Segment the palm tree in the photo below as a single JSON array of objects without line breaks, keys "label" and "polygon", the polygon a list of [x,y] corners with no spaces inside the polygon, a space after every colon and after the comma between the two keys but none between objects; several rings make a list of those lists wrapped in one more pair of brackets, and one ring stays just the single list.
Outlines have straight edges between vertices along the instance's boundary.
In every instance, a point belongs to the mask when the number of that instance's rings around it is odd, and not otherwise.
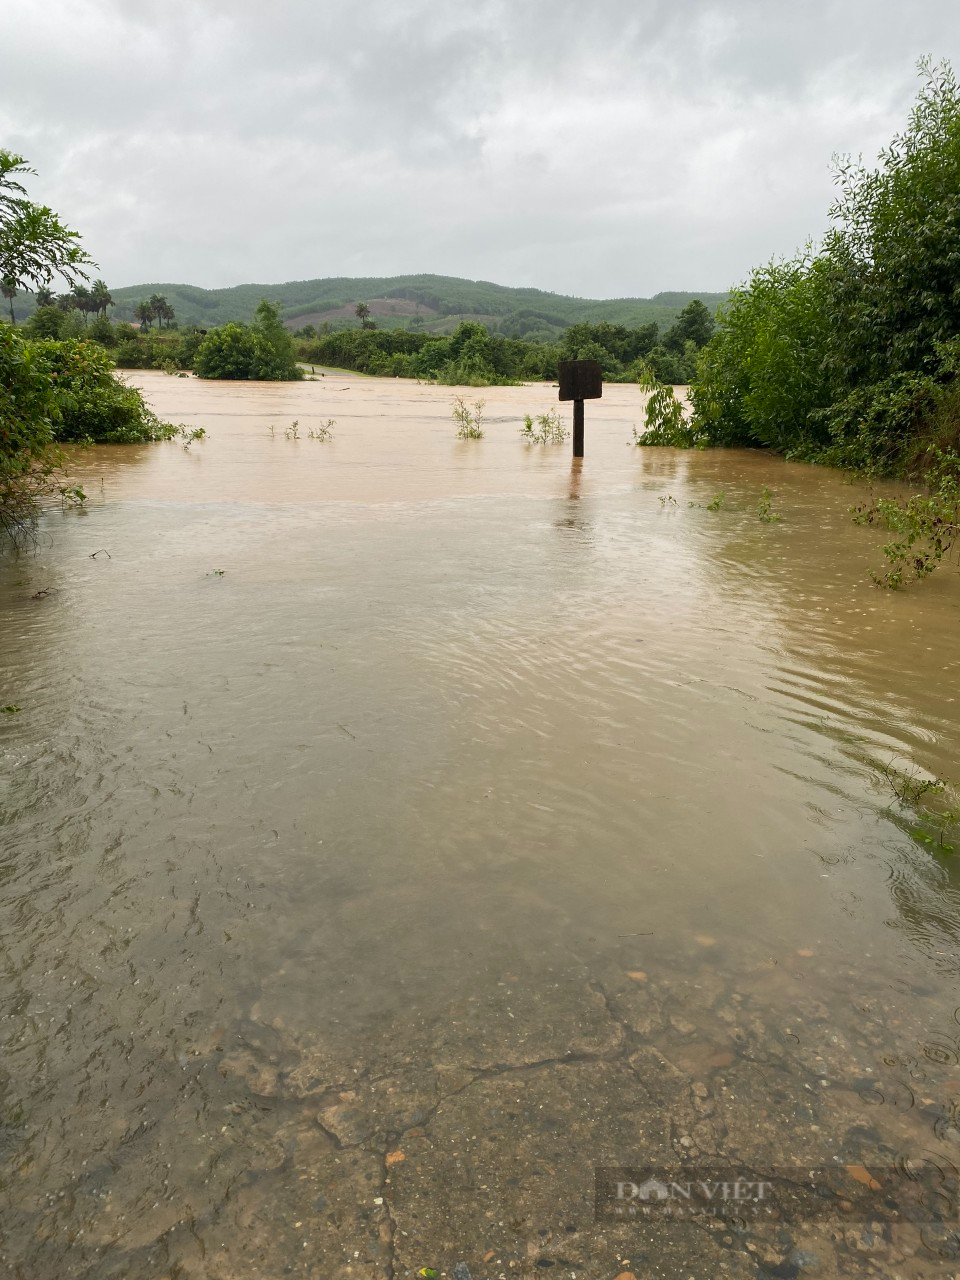
[{"label": "palm tree", "polygon": [[95,313],[99,316],[105,317],[107,308],[114,305],[112,297],[105,283],[102,279],[97,279],[94,284],[90,292],[91,299],[94,304]]},{"label": "palm tree", "polygon": [[355,307],[355,313],[361,323],[361,327],[365,327],[370,314],[370,307],[364,302],[358,302]]},{"label": "palm tree", "polygon": [[135,314],[140,323],[140,329],[146,328],[149,329],[155,314],[152,302],[148,300],[143,300],[135,307]]},{"label": "palm tree", "polygon": [[13,301],[18,291],[16,286],[12,279],[6,277],[0,284],[0,292],[9,302],[10,315],[12,325],[16,324]]},{"label": "palm tree", "polygon": [[149,300],[154,315],[157,319],[159,328],[163,328],[163,320],[172,317],[172,309],[165,296],[160,294],[153,294]]},{"label": "palm tree", "polygon": [[84,324],[87,324],[87,319],[89,314],[96,309],[95,305],[91,292],[84,285],[76,284],[71,288],[71,293],[74,308],[80,311],[84,317]]},{"label": "palm tree", "polygon": [[48,307],[53,305],[55,300],[53,292],[49,287],[42,286],[36,290],[36,304],[37,308]]}]

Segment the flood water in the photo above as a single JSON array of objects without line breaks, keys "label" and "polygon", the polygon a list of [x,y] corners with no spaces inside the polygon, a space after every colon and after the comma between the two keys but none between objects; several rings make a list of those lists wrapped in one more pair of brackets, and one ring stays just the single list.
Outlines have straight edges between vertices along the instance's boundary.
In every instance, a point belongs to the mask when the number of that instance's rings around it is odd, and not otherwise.
[{"label": "flood water", "polygon": [[[960,783],[960,579],[952,568],[897,594],[869,582],[883,536],[847,515],[867,491],[834,473],[752,453],[634,449],[643,406],[636,387],[610,386],[587,408],[586,459],[520,440],[521,417],[554,407],[552,387],[484,388],[485,439],[456,441],[448,389],[334,374],[298,385],[212,384],[151,373],[130,375],[163,418],[207,429],[205,441],[89,449],[71,467],[90,497],[83,510],[50,511],[35,550],[0,558],[1,703],[21,708],[0,717],[0,1274],[30,1280],[66,1278],[400,1280],[428,1267],[459,1280],[517,1276],[953,1276],[960,1273],[958,1226],[800,1220],[744,1225],[595,1221],[596,1167],[833,1166],[854,1192],[898,1195],[917,1161],[948,1174],[960,1163],[960,852],[894,793],[925,778]],[[764,486],[781,521],[757,519]],[[863,1181],[866,1168],[890,1172],[882,1192]],[[334,418],[332,441],[308,435]]]}]

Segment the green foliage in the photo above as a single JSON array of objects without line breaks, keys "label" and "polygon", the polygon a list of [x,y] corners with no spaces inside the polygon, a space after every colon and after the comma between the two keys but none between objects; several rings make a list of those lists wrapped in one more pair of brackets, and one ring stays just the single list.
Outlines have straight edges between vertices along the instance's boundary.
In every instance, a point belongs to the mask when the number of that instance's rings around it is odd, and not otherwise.
[{"label": "green foliage", "polygon": [[114,374],[112,362],[105,350],[96,344],[77,340],[61,341],[39,340],[31,344],[50,379],[54,390],[53,438],[59,442],[138,443],[168,438],[175,434],[175,428],[161,422],[146,405],[138,389],[124,385]]},{"label": "green foliage", "polygon": [[79,234],[67,228],[49,208],[30,202],[20,178],[33,173],[22,156],[0,148],[0,282],[14,290],[45,287],[58,275],[71,282],[86,278],[85,268],[92,265],[91,258],[79,247]]},{"label": "green foliage", "polygon": [[[262,285],[244,285],[210,291],[190,285],[155,282],[111,290],[120,316],[132,320],[135,304],[155,291],[162,293],[174,307],[180,323],[209,328],[233,321],[249,323],[263,293],[281,306],[283,319],[299,330],[308,325],[360,332],[354,308],[363,301],[381,330],[423,331],[432,337],[450,335],[462,320],[481,320],[494,335],[553,345],[570,325],[606,323],[636,329],[655,323],[666,332],[695,295],[688,293],[661,293],[652,298],[622,298],[603,301],[570,297],[528,288],[511,288],[487,282],[432,275],[409,275],[383,278],[333,278],[285,282],[265,290]],[[712,313],[725,294],[699,294]]]},{"label": "green foliage", "polygon": [[809,455],[826,442],[827,431],[815,415],[830,403],[830,388],[824,370],[829,333],[823,322],[825,283],[822,265],[808,252],[787,263],[771,263],[754,271],[746,287],[733,291],[730,302],[720,313],[716,335],[703,350],[690,391],[695,418],[711,444],[767,447]]},{"label": "green foliage", "polygon": [[882,498],[853,508],[854,521],[861,524],[875,524],[898,535],[881,548],[889,566],[882,572],[873,572],[874,581],[879,585],[894,589],[928,576],[960,546],[960,454],[934,449],[928,474],[929,486],[926,492],[902,498]]},{"label": "green foliage", "polygon": [[520,433],[525,441],[536,444],[562,444],[569,436],[569,431],[556,409],[536,416],[526,415]]},{"label": "green foliage", "polygon": [[648,394],[645,412],[645,431],[641,434],[634,429],[634,443],[640,446],[694,447],[700,443],[696,426],[686,415],[682,404],[676,397],[672,386],[660,382],[650,367],[641,365],[638,381],[640,390]]},{"label": "green foliage", "polygon": [[456,434],[459,439],[480,439],[484,436],[482,415],[485,404],[483,400],[475,401],[472,409],[461,396],[456,396],[452,403],[452,415],[457,428]]},{"label": "green foliage", "polygon": [[268,381],[288,381],[301,379],[303,374],[298,365],[292,337],[283,325],[276,305],[262,299],[257,309],[253,325],[231,323],[210,331],[200,342],[193,360],[193,367],[200,377],[214,379]]},{"label": "green foliage", "polygon": [[685,306],[674,324],[664,335],[663,346],[669,351],[683,353],[688,342],[692,342],[695,349],[702,348],[711,338],[715,329],[714,318],[710,311],[699,298],[692,300]]},{"label": "green foliage", "polygon": [[823,250],[834,271],[830,316],[835,326],[833,358],[847,379],[867,383],[880,382],[892,373],[934,371],[937,344],[960,333],[960,292],[956,287],[960,266],[960,97],[952,67],[923,60],[919,66],[924,82],[905,129],[882,153],[875,172],[846,160],[838,168],[839,193],[830,213],[836,225],[827,238]]},{"label": "green foliage", "polygon": [[[927,478],[928,490],[900,501],[885,499],[859,509],[858,518],[887,527],[898,536],[884,547],[889,567],[876,580],[893,587],[926,576],[955,549],[960,458],[960,90],[949,64],[920,63],[923,84],[905,130],[882,152],[875,170],[846,160],[837,167],[838,195],[830,211],[833,224],[819,251],[757,269],[720,312],[716,332],[700,353],[691,392],[695,425],[707,444],[770,447],[791,456],[850,468],[864,474]],[[761,502],[760,519],[775,516]]]},{"label": "green foliage", "polygon": [[67,315],[64,311],[51,305],[38,308],[23,327],[25,333],[32,337],[60,338]]},{"label": "green foliage", "polygon": [[757,513],[758,519],[764,523],[778,523],[782,520],[782,516],[773,509],[773,496],[769,488],[764,487],[761,492],[760,498],[758,502]]},{"label": "green foliage", "polygon": [[935,404],[937,385],[929,375],[915,373],[895,373],[879,383],[857,387],[841,400],[816,415],[817,420],[826,423],[830,441],[817,453],[819,460],[872,475],[891,474],[897,470],[911,443],[920,433]]},{"label": "green foliage", "polygon": [[17,537],[26,530],[36,515],[40,498],[49,490],[51,477],[59,460],[54,445],[53,424],[57,414],[55,390],[50,374],[35,344],[27,340],[10,325],[0,324],[0,530]]},{"label": "green foliage", "polygon": [[924,83],[906,130],[882,154],[876,171],[845,160],[837,167],[838,196],[830,212],[834,224],[818,254],[809,248],[793,260],[759,267],[721,310],[716,333],[703,350],[691,392],[696,420],[711,444],[761,446],[810,460],[824,461],[879,475],[906,471],[932,416],[944,403],[937,390],[956,374],[949,366],[949,344],[960,336],[960,118],[960,94],[950,67],[922,63]]},{"label": "green foliage", "polygon": [[17,539],[27,536],[45,497],[58,493],[63,501],[82,503],[86,498],[77,486],[60,483],[56,477],[63,458],[57,447],[60,442],[139,442],[170,437],[176,429],[160,422],[144,403],[139,392],[120,383],[113,374],[110,358],[101,346],[78,340],[32,339],[9,325],[0,324],[0,529]]}]

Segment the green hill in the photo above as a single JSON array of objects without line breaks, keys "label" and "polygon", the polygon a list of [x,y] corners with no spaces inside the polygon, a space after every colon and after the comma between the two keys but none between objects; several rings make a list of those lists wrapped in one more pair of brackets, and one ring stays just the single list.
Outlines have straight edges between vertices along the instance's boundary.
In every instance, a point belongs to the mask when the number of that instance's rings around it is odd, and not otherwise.
[{"label": "green hill", "polygon": [[697,296],[713,311],[727,294],[671,292],[648,298],[584,299],[527,288],[512,288],[487,282],[432,275],[412,275],[382,278],[328,278],[271,285],[252,284],[209,290],[190,285],[157,282],[111,289],[116,305],[111,318],[133,320],[136,303],[154,293],[163,293],[175,310],[178,325],[210,327],[232,320],[249,321],[261,297],[280,303],[285,321],[291,328],[328,323],[336,329],[356,326],[355,305],[363,301],[380,327],[418,328],[426,332],[450,333],[462,319],[479,320],[506,336],[555,339],[562,330],[577,322],[607,322],[635,327],[656,321],[663,327],[671,325],[684,305]]}]

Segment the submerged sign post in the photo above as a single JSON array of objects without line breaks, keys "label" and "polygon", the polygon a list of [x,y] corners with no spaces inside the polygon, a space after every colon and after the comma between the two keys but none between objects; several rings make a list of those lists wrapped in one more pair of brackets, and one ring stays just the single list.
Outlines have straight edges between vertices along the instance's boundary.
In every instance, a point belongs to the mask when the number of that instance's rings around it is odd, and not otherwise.
[{"label": "submerged sign post", "polygon": [[584,457],[584,400],[602,397],[602,369],[598,362],[590,360],[562,361],[559,366],[559,401],[574,401],[573,444],[573,457],[580,458]]}]

